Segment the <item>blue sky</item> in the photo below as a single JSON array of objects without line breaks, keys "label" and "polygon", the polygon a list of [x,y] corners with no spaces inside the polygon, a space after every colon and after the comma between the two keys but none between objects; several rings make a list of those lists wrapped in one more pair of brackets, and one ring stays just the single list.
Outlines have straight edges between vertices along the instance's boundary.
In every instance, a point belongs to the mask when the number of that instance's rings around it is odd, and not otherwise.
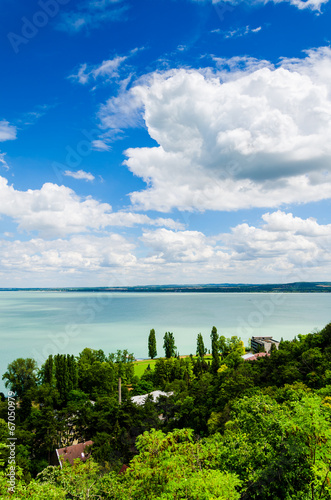
[{"label": "blue sky", "polygon": [[23,0],[0,0],[0,74],[0,287],[110,286],[179,283],[327,281],[331,279],[330,161],[331,157],[331,3],[327,0],[229,0],[222,2],[207,0]]}]

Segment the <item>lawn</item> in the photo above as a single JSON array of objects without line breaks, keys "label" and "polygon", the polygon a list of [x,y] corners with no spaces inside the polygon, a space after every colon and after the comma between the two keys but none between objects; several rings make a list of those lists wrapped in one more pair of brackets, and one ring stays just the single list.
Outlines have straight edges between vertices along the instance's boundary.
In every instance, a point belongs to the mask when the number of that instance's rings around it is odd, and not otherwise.
[{"label": "lawn", "polygon": [[134,367],[135,375],[139,377],[141,377],[145,371],[149,364],[152,370],[154,367],[156,360],[149,360],[151,359],[148,360],[138,361],[134,363]]},{"label": "lawn", "polygon": [[[148,360],[138,361],[134,363],[134,367],[135,375],[139,377],[141,377],[145,371],[148,365],[150,365],[150,366],[153,371],[156,360],[157,359],[149,360],[151,359]],[[204,360],[209,360],[209,362],[212,358],[212,356],[210,355],[206,355]],[[198,357],[194,356],[194,360]]]}]

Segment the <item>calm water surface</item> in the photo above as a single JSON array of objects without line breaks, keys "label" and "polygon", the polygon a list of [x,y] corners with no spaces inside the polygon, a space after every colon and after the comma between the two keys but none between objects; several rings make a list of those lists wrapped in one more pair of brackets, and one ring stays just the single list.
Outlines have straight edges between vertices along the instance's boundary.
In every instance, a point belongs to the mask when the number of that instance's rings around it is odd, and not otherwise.
[{"label": "calm water surface", "polygon": [[208,348],[210,331],[214,324],[220,333],[226,336],[239,335],[246,344],[251,335],[272,335],[276,340],[289,339],[300,333],[305,334],[321,328],[331,321],[331,294],[313,294],[215,293],[94,293],[39,292],[0,292],[0,338],[1,342],[0,375],[4,373],[9,362],[19,357],[34,357],[40,366],[49,354],[60,353],[78,354],[84,347],[104,350],[107,354],[118,349],[127,349],[137,357],[147,357],[147,337],[151,328],[156,328],[158,355],[162,355],[163,336],[166,331],[174,332],[177,348],[181,354],[195,353],[197,333],[201,332]]}]

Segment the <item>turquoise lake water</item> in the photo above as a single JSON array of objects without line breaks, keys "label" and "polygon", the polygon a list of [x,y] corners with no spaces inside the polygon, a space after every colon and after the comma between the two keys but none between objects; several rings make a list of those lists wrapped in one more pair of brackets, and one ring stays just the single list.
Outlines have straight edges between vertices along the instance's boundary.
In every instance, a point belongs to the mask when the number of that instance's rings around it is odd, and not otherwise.
[{"label": "turquoise lake water", "polygon": [[[163,336],[166,331],[174,332],[176,344],[180,354],[195,353],[197,333],[203,333],[205,344],[209,349],[211,328],[215,325],[219,333],[228,337],[238,334],[246,344],[251,335],[271,335],[277,340],[289,340],[299,333],[305,334],[321,328],[331,321],[331,294],[231,293],[120,293],[13,292],[0,292],[0,338],[1,342],[0,371],[1,376],[6,370],[8,363],[19,357],[34,357],[40,367],[49,354],[60,353],[77,354],[86,347],[104,350],[106,354],[126,348],[138,358],[147,357],[147,338],[151,327],[156,330],[158,355],[163,355]],[[0,379],[0,391],[5,390]]]}]

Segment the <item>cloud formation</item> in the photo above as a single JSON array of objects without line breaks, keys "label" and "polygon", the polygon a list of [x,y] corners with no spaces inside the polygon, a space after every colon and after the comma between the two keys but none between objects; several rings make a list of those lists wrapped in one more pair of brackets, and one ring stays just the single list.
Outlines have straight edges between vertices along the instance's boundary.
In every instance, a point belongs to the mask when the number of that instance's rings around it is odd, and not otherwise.
[{"label": "cloud formation", "polygon": [[153,262],[164,263],[195,263],[208,261],[215,256],[220,257],[222,253],[215,250],[203,233],[196,231],[180,231],[176,232],[162,228],[152,231],[145,231],[141,239],[147,247],[153,248],[154,253],[152,260]]},{"label": "cloud formation", "polygon": [[199,282],[198,276],[202,275],[216,282],[223,282],[227,280],[238,281],[238,276],[245,282],[259,281],[256,277],[268,276],[281,282],[302,281],[312,279],[324,279],[331,273],[331,258],[329,250],[331,242],[331,225],[320,225],[313,219],[303,219],[281,211],[267,213],[262,216],[263,223],[258,227],[245,223],[237,225],[228,233],[207,237],[203,233],[195,231],[173,231],[165,229],[146,230],[141,239],[151,252],[145,262],[152,266],[167,269],[170,273],[175,267],[180,274],[188,276],[192,272],[190,282]]},{"label": "cloud formation", "polygon": [[233,250],[232,260],[238,262],[243,261],[253,272],[270,273],[282,276],[284,282],[293,281],[296,274],[296,281],[304,281],[317,276],[323,280],[331,272],[331,257],[328,249],[331,242],[331,225],[320,225],[313,219],[304,220],[289,213],[278,211],[277,212],[264,214],[262,218],[265,224],[258,228],[245,223],[237,226],[228,234],[220,236],[223,243]]},{"label": "cloud formation", "polygon": [[92,181],[95,179],[94,175],[88,172],[82,171],[84,170],[72,171],[66,170],[63,175],[71,177],[75,179],[80,180]]},{"label": "cloud formation", "polygon": [[[250,6],[255,5],[263,4],[264,5],[270,2],[272,2],[276,4],[281,3],[287,2],[296,7],[300,10],[309,9],[320,12],[322,5],[326,4],[330,0],[212,0],[212,4],[218,4],[222,3],[225,4],[229,4],[235,6],[241,3],[246,3],[250,5]],[[195,1],[206,1],[204,0],[192,0]]]},{"label": "cloud formation", "polygon": [[331,51],[328,47],[310,51],[304,59],[285,60],[276,68],[267,62],[248,59],[244,65],[242,60],[218,61],[219,71],[179,69],[151,74],[126,93],[128,99],[121,98],[118,103],[112,98],[101,111],[104,126],[117,126],[116,103],[121,110],[127,106],[124,125],[136,124],[138,110],[143,107],[145,124],[150,135],[160,146],[149,148],[131,148],[126,151],[128,168],[147,183],[147,189],[131,193],[131,200],[137,208],[147,210],[151,209],[167,212],[175,208],[183,210],[232,210],[255,207],[278,207],[285,203],[297,203],[321,200],[331,197],[330,161],[331,157]]},{"label": "cloud formation", "polygon": [[[167,229],[163,227],[154,229],[145,229],[141,237],[133,243],[128,237],[113,233],[102,235],[83,234],[73,235],[67,239],[44,240],[39,238],[34,238],[29,241],[12,241],[4,239],[0,242],[0,274],[3,280],[10,279],[14,274],[19,279],[27,280],[36,273],[43,278],[42,284],[52,286],[76,283],[81,279],[84,284],[107,285],[115,273],[117,285],[161,283],[238,282],[238,275],[241,282],[262,282],[266,279],[276,282],[310,281],[324,281],[331,272],[331,256],[329,250],[331,243],[331,224],[322,225],[313,219],[303,219],[279,210],[263,214],[260,225],[239,224],[228,232],[208,237],[199,231]],[[14,236],[7,233],[5,238]]]},{"label": "cloud formation", "polygon": [[87,0],[77,4],[76,10],[72,10],[62,14],[60,22],[57,24],[57,28],[63,31],[67,31],[71,33],[77,33],[84,29],[94,29],[99,27],[102,23],[110,21],[119,21],[123,19],[128,7],[124,4],[123,0]]},{"label": "cloud formation", "polygon": [[261,25],[255,28],[251,28],[248,24],[247,26],[231,29],[233,30],[225,31],[218,29],[212,30],[212,33],[217,33],[222,34],[224,38],[238,38],[254,33],[254,34],[259,33],[262,29]]},{"label": "cloud formation", "polygon": [[118,70],[120,66],[127,58],[126,56],[116,56],[115,58],[103,61],[101,64],[93,66],[89,66],[85,63],[80,66],[77,73],[70,75],[70,79],[76,80],[83,85],[87,84],[91,80],[96,81],[100,77],[105,78],[108,80],[119,77],[119,73]]},{"label": "cloud formation", "polygon": [[18,277],[41,276],[42,283],[45,278],[51,279],[53,283],[57,283],[69,275],[69,280],[76,280],[82,273],[85,278],[90,279],[97,272],[102,272],[103,276],[107,275],[107,268],[122,271],[135,265],[137,259],[132,252],[136,247],[119,234],[111,234],[107,236],[100,237],[89,235],[76,235],[67,240],[60,239],[48,241],[38,238],[27,241],[0,241],[0,258],[2,271],[0,275],[4,276],[10,272]]},{"label": "cloud formation", "polygon": [[[0,123],[0,142],[4,142],[10,140],[15,140],[17,135],[17,128],[9,123],[7,120],[1,120]],[[0,152],[0,166],[8,171],[9,167],[5,158],[6,154],[5,152]]]},{"label": "cloud formation", "polygon": [[112,212],[112,207],[107,203],[101,203],[91,197],[81,199],[74,191],[67,187],[49,183],[44,184],[40,190],[17,191],[13,186],[8,185],[8,180],[0,176],[0,214],[12,218],[18,225],[18,229],[29,232],[34,231],[47,238],[61,237],[72,234],[104,229],[110,226],[132,227],[137,224],[162,226],[174,228],[181,228],[180,224],[171,219],[165,219],[161,218],[151,219],[147,215],[130,212]]},{"label": "cloud formation", "polygon": [[9,124],[9,122],[5,120],[1,120],[0,123],[0,142],[3,142],[9,140],[15,140],[16,138],[17,130],[15,126]]},{"label": "cloud formation", "polygon": [[9,167],[5,159],[5,157],[6,153],[1,153],[0,151],[0,165],[7,170],[9,169]]},{"label": "cloud formation", "polygon": [[127,128],[140,126],[143,125],[143,119],[141,114],[143,105],[141,98],[137,94],[134,88],[127,91],[126,84],[120,90],[117,96],[110,97],[105,104],[101,105],[99,110],[98,115],[102,129],[112,131],[110,132],[115,133]]}]

